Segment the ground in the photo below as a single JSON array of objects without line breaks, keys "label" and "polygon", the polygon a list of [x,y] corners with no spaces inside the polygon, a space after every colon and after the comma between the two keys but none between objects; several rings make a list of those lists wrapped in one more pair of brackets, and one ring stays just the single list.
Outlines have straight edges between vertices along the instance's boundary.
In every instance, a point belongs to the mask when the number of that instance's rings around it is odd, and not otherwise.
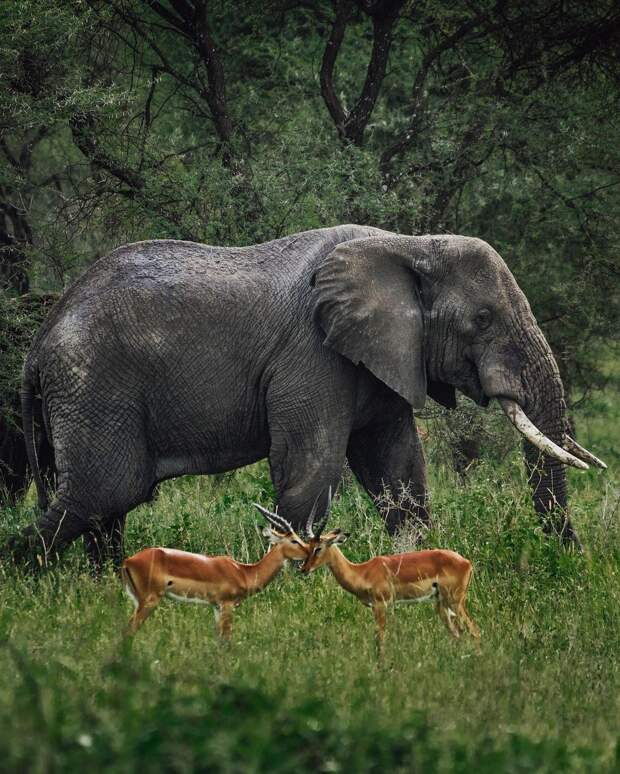
[{"label": "ground", "polygon": [[[467,642],[455,643],[447,635],[430,605],[402,606],[389,615],[385,661],[378,665],[374,656],[372,615],[321,569],[307,579],[290,567],[263,593],[245,602],[235,614],[232,648],[223,648],[216,639],[211,609],[164,602],[129,646],[120,635],[132,609],[111,569],[101,581],[91,577],[79,546],[58,567],[35,578],[1,567],[0,608],[0,756],[3,771],[159,771],[294,772],[311,771],[376,772],[620,771],[620,589],[619,462],[616,441],[620,407],[603,393],[578,415],[579,439],[610,464],[609,472],[570,473],[573,518],[584,543],[584,553],[567,552],[537,529],[517,448],[501,462],[485,460],[471,469],[464,487],[433,451],[433,427],[429,438],[435,527],[424,544],[455,549],[472,560],[475,569],[468,608],[482,630],[481,654]],[[252,501],[271,502],[272,490],[265,463],[217,480],[190,477],[163,485],[159,498],[133,512],[128,521],[127,550],[131,553],[145,546],[164,545],[211,553],[228,552],[243,560],[256,560],[265,547]],[[353,532],[344,550],[354,560],[408,546],[407,534],[392,544],[360,489],[348,479],[329,522]],[[34,515],[33,500],[3,514],[2,530],[8,532]]]}]

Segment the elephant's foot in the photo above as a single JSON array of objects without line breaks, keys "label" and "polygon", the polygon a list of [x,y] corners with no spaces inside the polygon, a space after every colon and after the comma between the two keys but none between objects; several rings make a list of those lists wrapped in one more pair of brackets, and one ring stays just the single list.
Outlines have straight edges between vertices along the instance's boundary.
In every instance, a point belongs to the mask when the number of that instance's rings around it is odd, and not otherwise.
[{"label": "elephant's foot", "polygon": [[45,550],[41,540],[34,527],[29,527],[9,538],[0,549],[0,557],[4,561],[26,569],[36,570],[48,566],[57,556]]},{"label": "elephant's foot", "polygon": [[559,537],[564,547],[579,551],[583,551],[583,546],[566,512],[562,510],[557,510],[550,513],[540,514],[539,515],[544,533],[549,536]]},{"label": "elephant's foot", "polygon": [[47,567],[56,560],[73,541],[84,532],[84,521],[80,518],[52,506],[44,516],[34,524],[23,529],[17,535],[10,537],[0,551],[0,557],[22,567],[37,569]]}]

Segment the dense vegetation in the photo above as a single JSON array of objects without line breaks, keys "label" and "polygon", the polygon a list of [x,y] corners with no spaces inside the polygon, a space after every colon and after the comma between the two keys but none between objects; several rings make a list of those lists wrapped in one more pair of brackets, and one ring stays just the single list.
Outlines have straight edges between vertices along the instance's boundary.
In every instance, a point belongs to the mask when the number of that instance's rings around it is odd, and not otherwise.
[{"label": "dense vegetation", "polygon": [[[580,440],[612,465],[608,476],[571,474],[573,515],[585,545],[584,554],[566,553],[538,532],[514,450],[515,438],[505,425],[464,405],[446,421],[439,408],[427,411],[436,528],[425,542],[453,547],[471,557],[477,567],[471,607],[485,634],[482,656],[450,642],[428,609],[400,609],[390,622],[386,662],[374,665],[369,614],[321,572],[307,581],[290,572],[238,612],[233,650],[221,651],[214,639],[209,610],[161,606],[131,650],[120,643],[119,628],[129,609],[113,576],[91,580],[78,545],[69,562],[37,579],[1,567],[0,747],[4,769],[208,770],[620,771],[618,647],[620,643],[617,406],[610,397],[620,378],[612,363],[617,353],[620,189],[620,12],[615,2],[377,0],[235,2],[194,0],[19,0],[0,7],[0,474],[12,494],[1,514],[2,536],[35,516],[32,501],[11,504],[24,486],[6,466],[24,471],[17,394],[22,356],[48,304],[84,267],[123,241],[166,237],[240,246],[335,223],[360,222],[406,233],[451,232],[480,236],[498,248],[523,287],[559,361]],[[165,485],[158,500],[130,516],[127,550],[158,543],[256,558],[261,549],[249,503],[273,496],[262,465],[215,481],[191,478]],[[355,533],[348,553],[357,558],[392,547],[356,486],[348,480],[334,517]],[[445,466],[451,448],[465,449],[466,464],[482,438],[486,452],[462,482]]]},{"label": "dense vegetation", "polygon": [[528,295],[561,362],[565,378],[581,390],[595,384],[600,343],[618,327],[618,298],[610,291],[617,276],[620,151],[618,113],[620,13],[612,0],[591,3],[532,0],[518,4],[385,0],[322,2],[142,2],[138,0],[21,0],[4,6],[1,15],[0,84],[0,252],[5,286],[14,292],[61,289],[87,264],[123,241],[172,236],[218,244],[253,244],[300,230],[346,222],[366,223],[407,233],[444,231],[477,235],[490,241],[506,259]]}]

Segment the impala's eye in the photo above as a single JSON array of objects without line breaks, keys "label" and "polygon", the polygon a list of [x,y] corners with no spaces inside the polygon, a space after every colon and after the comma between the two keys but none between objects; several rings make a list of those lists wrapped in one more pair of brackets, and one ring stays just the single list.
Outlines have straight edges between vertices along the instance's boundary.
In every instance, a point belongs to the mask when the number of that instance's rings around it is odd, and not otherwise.
[{"label": "impala's eye", "polygon": [[479,328],[483,330],[488,328],[491,323],[492,319],[492,315],[491,311],[487,308],[483,308],[478,311],[476,318],[476,322]]},{"label": "impala's eye", "polygon": [[295,540],[291,540],[291,544],[295,545],[299,545],[299,541]]}]

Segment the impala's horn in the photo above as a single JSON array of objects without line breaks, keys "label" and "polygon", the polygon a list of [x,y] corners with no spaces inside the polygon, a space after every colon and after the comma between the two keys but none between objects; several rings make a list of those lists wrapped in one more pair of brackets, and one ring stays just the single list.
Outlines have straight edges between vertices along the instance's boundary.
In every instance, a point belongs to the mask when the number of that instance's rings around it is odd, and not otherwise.
[{"label": "impala's horn", "polygon": [[317,510],[320,493],[315,499],[311,510],[306,523],[306,532],[307,536],[311,538],[315,537],[313,526]]},{"label": "impala's horn", "polygon": [[566,434],[563,445],[565,450],[571,453],[576,457],[580,459],[584,462],[589,463],[603,470],[607,469],[607,464],[589,451],[581,446],[573,439],[568,435]]},{"label": "impala's horn", "polygon": [[306,532],[310,538],[319,538],[326,524],[330,512],[332,497],[332,489],[330,485],[328,492],[328,496],[326,508],[321,518],[315,524],[315,520],[319,501],[322,493],[318,495],[315,500],[306,524]]},{"label": "impala's horn", "polygon": [[276,513],[270,511],[257,503],[252,503],[274,528],[279,531],[286,534],[294,532],[292,525],[285,519]]}]

